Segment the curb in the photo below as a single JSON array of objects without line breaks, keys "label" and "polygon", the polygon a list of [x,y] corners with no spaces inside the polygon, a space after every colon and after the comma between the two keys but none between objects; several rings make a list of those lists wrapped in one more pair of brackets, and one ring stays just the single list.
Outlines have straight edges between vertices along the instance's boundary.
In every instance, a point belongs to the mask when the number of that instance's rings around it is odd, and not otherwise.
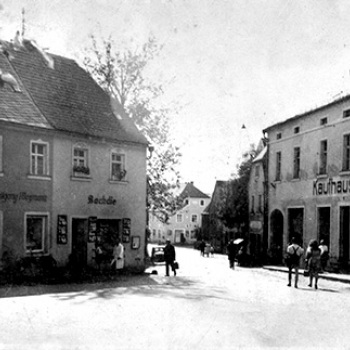
[{"label": "curb", "polygon": [[[347,276],[342,275],[338,275],[325,273],[326,274],[322,273],[323,274],[319,274],[319,278],[321,279],[333,281],[350,284],[350,275],[345,275]],[[272,267],[267,266],[263,266],[263,270],[264,269],[272,271],[288,273],[288,271],[286,268]],[[303,275],[304,271],[303,269],[300,269],[299,272],[300,275]],[[294,275],[294,270],[293,273]]]}]

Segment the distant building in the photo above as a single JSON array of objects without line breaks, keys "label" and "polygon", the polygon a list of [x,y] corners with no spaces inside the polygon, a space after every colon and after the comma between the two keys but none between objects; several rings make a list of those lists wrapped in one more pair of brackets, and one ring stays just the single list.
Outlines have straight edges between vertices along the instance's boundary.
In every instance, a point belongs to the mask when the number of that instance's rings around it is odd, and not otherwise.
[{"label": "distant building", "polygon": [[182,185],[178,191],[179,195],[178,196],[183,204],[181,208],[176,211],[169,219],[167,223],[164,223],[158,219],[155,215],[150,214],[149,226],[150,232],[150,242],[165,242],[166,239],[170,239],[173,243],[186,243],[193,244],[196,240],[196,232],[201,229],[202,221],[202,213],[210,201],[210,197],[194,186],[193,181]]},{"label": "distant building", "polygon": [[267,207],[266,184],[265,179],[267,176],[267,146],[264,147],[260,142],[260,147],[258,147],[258,152],[255,158],[253,159],[250,173],[249,186],[249,251],[254,261],[258,263],[263,261],[264,254],[267,250]]},{"label": "distant building", "polygon": [[234,237],[234,232],[226,228],[221,218],[222,211],[227,205],[228,185],[228,181],[216,181],[213,193],[209,204],[203,213],[203,220],[202,235],[205,240],[210,242],[214,246],[215,250],[221,252],[225,251],[225,248],[229,239]]},{"label": "distant building", "polygon": [[52,256],[60,266],[72,261],[78,267],[96,266],[95,257],[96,246],[100,245],[109,254],[116,238],[120,238],[125,246],[125,267],[144,269],[144,258],[146,215],[146,156],[147,142],[129,119],[119,112],[108,96],[85,71],[72,60],[60,56],[48,54],[39,49],[35,43],[25,40],[22,46],[14,48],[11,44],[2,42],[0,48],[0,241],[0,254],[7,262],[26,257]]},{"label": "distant building", "polygon": [[269,252],[280,258],[281,263],[283,253],[291,238],[298,237],[305,249],[311,239],[324,240],[329,245],[332,265],[348,268],[350,260],[350,97],[349,95],[303,114],[294,117],[266,128],[264,132],[268,137],[268,215],[269,223],[268,236]]}]

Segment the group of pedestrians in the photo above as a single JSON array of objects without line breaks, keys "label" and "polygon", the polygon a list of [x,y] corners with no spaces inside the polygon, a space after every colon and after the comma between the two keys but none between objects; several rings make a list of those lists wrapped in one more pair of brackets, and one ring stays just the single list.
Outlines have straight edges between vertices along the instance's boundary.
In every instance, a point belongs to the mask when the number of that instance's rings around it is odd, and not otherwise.
[{"label": "group of pedestrians", "polygon": [[[314,288],[318,290],[318,283],[319,273],[323,272],[326,267],[329,256],[328,251],[328,247],[322,239],[319,245],[316,239],[312,239],[309,243],[305,256],[305,267],[304,271],[305,276],[309,276],[309,282],[308,286],[312,287],[314,281]],[[287,248],[287,254],[286,261],[288,268],[288,282],[287,286],[291,287],[292,283],[292,275],[293,269],[295,273],[294,287],[298,289],[299,268],[301,259],[304,254],[304,250],[299,244],[299,243],[295,237],[293,237],[290,244]]]},{"label": "group of pedestrians", "polygon": [[209,255],[214,256],[214,248],[211,244],[207,243],[203,240],[202,240],[199,245],[199,249],[202,257],[206,256],[209,257]]}]

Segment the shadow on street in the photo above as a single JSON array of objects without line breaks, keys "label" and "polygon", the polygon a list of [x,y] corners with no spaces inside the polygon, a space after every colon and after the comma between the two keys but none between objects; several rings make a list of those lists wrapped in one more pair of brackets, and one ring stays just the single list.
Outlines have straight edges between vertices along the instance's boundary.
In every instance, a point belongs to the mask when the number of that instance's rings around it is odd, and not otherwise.
[{"label": "shadow on street", "polygon": [[41,295],[50,295],[60,301],[65,301],[83,299],[87,301],[95,299],[112,299],[120,295],[126,296],[129,295],[139,295],[145,297],[151,297],[158,296],[164,298],[171,298],[176,297],[196,300],[211,299],[211,298],[228,300],[227,295],[221,288],[211,288],[209,292],[198,279],[186,277],[171,277],[159,276],[145,273],[141,275],[117,276],[108,281],[93,283],[81,283],[50,285],[16,286],[8,285],[0,288],[0,298],[4,298],[23,297]]}]

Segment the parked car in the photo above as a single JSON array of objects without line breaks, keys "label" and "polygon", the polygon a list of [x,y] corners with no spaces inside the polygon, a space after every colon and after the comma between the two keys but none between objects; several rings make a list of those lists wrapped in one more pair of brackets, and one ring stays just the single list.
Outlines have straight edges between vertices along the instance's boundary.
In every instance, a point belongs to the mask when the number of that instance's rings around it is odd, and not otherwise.
[{"label": "parked car", "polygon": [[157,247],[153,247],[151,253],[151,262],[154,264],[162,264],[165,262],[164,257],[164,246],[155,246]]}]

